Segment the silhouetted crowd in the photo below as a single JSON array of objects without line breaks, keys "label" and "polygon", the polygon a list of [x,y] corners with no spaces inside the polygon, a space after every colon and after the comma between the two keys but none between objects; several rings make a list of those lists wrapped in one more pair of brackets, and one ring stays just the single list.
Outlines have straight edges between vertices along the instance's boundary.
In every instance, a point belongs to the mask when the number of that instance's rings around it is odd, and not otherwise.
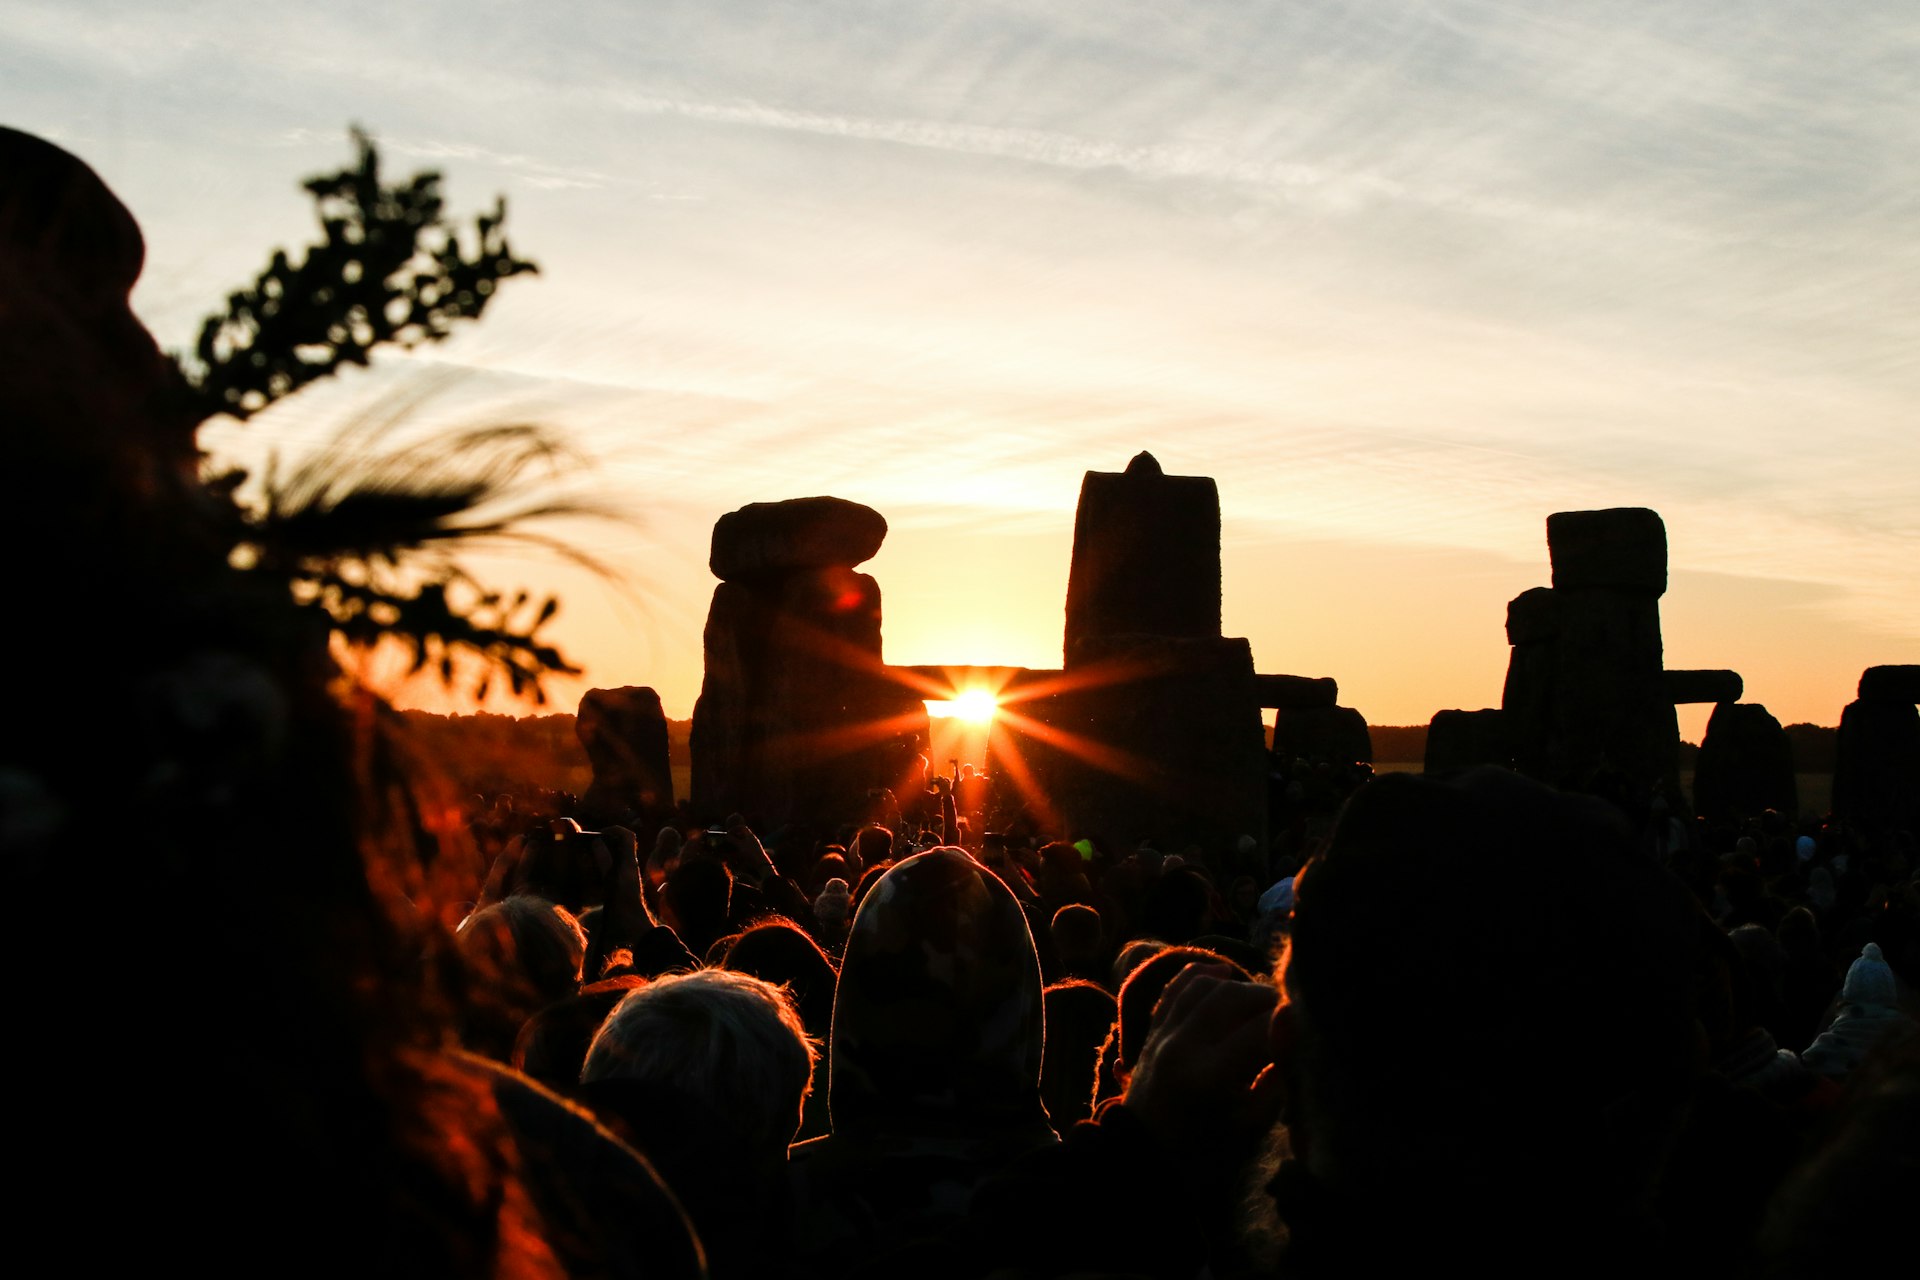
[{"label": "silhouetted crowd", "polygon": [[1111,847],[994,810],[991,784],[930,773],[906,795],[867,795],[838,832],[756,828],[747,815],[584,828],[557,795],[465,802],[438,789],[389,707],[342,680],[328,632],[279,584],[247,572],[172,397],[177,377],[126,304],[145,252],[135,221],[83,163],[41,139],[0,129],[0,520],[16,553],[9,725],[0,762],[0,839],[15,894],[0,958],[13,1028],[10,1213],[19,1269],[372,1276],[1311,1276],[1355,1274],[1814,1276],[1906,1273],[1920,1188],[1920,898],[1912,835],[1760,814],[1738,828],[1704,829],[1486,768],[1428,777],[1290,762],[1277,776],[1272,843]]},{"label": "silhouetted crowd", "polygon": [[950,778],[926,789],[945,829],[853,825],[825,837],[782,831],[765,842],[737,815],[715,828],[583,831],[572,818],[520,814],[502,797],[475,824],[482,845],[498,850],[492,879],[458,936],[494,979],[467,1017],[464,1043],[580,1104],[650,1160],[679,1198],[716,1275],[1293,1275],[1428,1266],[1449,1256],[1482,1272],[1616,1273],[1633,1266],[1716,1275],[1834,1273],[1840,1261],[1903,1248],[1914,1181],[1920,895],[1909,836],[1762,815],[1738,829],[1679,824],[1651,836],[1612,805],[1487,768],[1444,777],[1350,773],[1330,831],[1296,851],[1283,830],[1263,877],[1236,875],[1249,850],[1127,849],[990,832],[956,842]]}]

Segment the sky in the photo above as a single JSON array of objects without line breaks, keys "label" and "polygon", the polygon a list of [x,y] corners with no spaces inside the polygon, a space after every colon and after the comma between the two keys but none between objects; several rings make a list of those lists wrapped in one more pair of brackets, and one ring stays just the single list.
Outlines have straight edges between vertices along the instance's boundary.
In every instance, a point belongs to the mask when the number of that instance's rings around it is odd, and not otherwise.
[{"label": "sky", "polygon": [[[588,670],[550,688],[564,710],[589,686],[652,685],[676,718],[697,698],[712,522],[744,503],[830,493],[876,507],[891,528],[869,571],[883,591],[887,661],[1058,666],[1073,515],[1082,476],[1150,449],[1168,472],[1216,477],[1223,511],[1224,633],[1250,638],[1260,671],[1330,677],[1373,724],[1425,723],[1437,709],[1499,705],[1507,600],[1549,580],[1544,519],[1555,510],[1652,506],[1668,526],[1667,666],[1732,668],[1781,721],[1834,724],[1866,665],[1920,662],[1920,236],[1920,10],[1906,3],[1666,0],[1607,4],[1010,2],[275,3],[0,0],[0,121],[54,139],[92,164],[141,221],[149,250],[134,308],[165,346],[177,347],[279,247],[309,243],[316,227],[299,179],[347,164],[353,123],[374,134],[391,176],[436,168],[456,214],[508,200],[510,241],[542,271],[507,283],[484,319],[449,342],[308,388],[245,426],[210,424],[201,442],[224,459],[289,456],[342,422],[407,402],[404,431],[535,420],[567,434],[583,466],[555,483],[621,513],[562,533],[621,572],[615,585],[532,553],[491,553],[474,566],[489,581],[561,594],[550,636]],[[402,703],[448,709],[433,685],[397,687]],[[1696,741],[1707,709],[1684,708],[1682,730]]]}]

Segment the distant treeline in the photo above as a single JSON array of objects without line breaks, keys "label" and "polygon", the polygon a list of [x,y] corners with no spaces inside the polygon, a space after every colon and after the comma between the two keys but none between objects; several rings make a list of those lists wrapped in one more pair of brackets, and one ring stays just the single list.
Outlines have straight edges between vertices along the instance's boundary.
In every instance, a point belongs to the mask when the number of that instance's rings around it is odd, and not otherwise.
[{"label": "distant treeline", "polygon": [[[583,794],[592,780],[591,767],[575,733],[575,715],[563,713],[526,717],[484,713],[449,716],[409,710],[402,713],[417,742],[430,760],[465,793],[491,795],[538,787]],[[670,765],[685,768],[691,764],[688,743],[691,720],[667,721]]]},{"label": "distant treeline", "polygon": [[[1802,723],[1785,726],[1785,730],[1792,745],[1796,773],[1831,773],[1834,767],[1837,729]],[[1375,761],[1381,763],[1417,763],[1424,760],[1427,730],[1427,725],[1397,726],[1376,726],[1369,727]],[[1694,769],[1699,744],[1682,741],[1680,752],[1680,768],[1684,771]]]}]

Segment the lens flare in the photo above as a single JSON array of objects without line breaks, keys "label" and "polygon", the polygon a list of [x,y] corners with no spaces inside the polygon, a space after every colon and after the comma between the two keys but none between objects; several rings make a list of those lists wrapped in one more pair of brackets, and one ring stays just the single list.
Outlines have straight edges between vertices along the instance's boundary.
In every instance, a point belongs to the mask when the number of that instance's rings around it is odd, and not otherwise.
[{"label": "lens flare", "polygon": [[983,689],[972,689],[960,693],[950,700],[925,700],[929,716],[936,718],[955,718],[976,724],[983,724],[992,721],[998,709],[998,702],[994,694]]}]

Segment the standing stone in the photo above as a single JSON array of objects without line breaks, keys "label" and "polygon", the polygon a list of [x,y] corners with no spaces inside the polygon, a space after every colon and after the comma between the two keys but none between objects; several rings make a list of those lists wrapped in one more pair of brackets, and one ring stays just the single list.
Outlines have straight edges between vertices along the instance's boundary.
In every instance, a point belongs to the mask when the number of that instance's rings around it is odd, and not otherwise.
[{"label": "standing stone", "polygon": [[1194,844],[1214,858],[1231,858],[1239,837],[1251,836],[1263,850],[1266,836],[1266,755],[1250,645],[1244,638],[1130,636],[1088,637],[1074,678],[1063,692],[1018,703],[1021,717],[1044,728],[1018,743],[1024,766],[1039,782],[1055,819],[1076,836],[1089,835],[1110,849],[1127,851],[1146,838],[1168,852]]},{"label": "standing stone", "polygon": [[1792,818],[1797,816],[1797,783],[1791,743],[1780,723],[1761,705],[1720,701],[1709,719],[1696,763],[1693,791],[1695,809],[1702,818],[1721,823],[1754,817],[1770,809]]},{"label": "standing stone", "polygon": [[674,807],[675,801],[669,758],[667,723],[658,694],[651,687],[591,688],[582,698],[575,720],[575,732],[593,768],[593,780],[582,802],[583,816],[595,826],[638,823],[636,831],[657,821]]},{"label": "standing stone", "polygon": [[831,825],[858,811],[868,787],[890,785],[899,774],[902,723],[920,706],[912,692],[889,677],[881,660],[881,596],[876,582],[852,566],[876,553],[885,531],[884,519],[871,509],[833,497],[750,504],[716,523],[710,566],[728,577],[716,588],[704,636],[706,672],[691,734],[694,806],[705,820],[741,810],[765,829],[792,822]]},{"label": "standing stone", "polygon": [[1912,704],[1920,703],[1920,665],[1905,664],[1876,666],[1865,669],[1859,681],[1857,695],[1860,700]]},{"label": "standing stone", "polygon": [[1273,756],[1284,764],[1297,758],[1340,765],[1373,762],[1373,751],[1369,729],[1364,716],[1355,708],[1335,706],[1305,709],[1281,709],[1277,711],[1273,735]]},{"label": "standing stone", "polygon": [[1561,628],[1558,601],[1551,588],[1529,588],[1508,604],[1506,630],[1511,648],[1508,670],[1503,688],[1501,708],[1514,769],[1540,778],[1548,772],[1549,744],[1552,734],[1554,689],[1557,676],[1555,645]]},{"label": "standing stone", "polygon": [[1504,711],[1495,708],[1476,710],[1444,710],[1436,712],[1429,724],[1424,755],[1423,772],[1440,773],[1485,764],[1513,768],[1513,754]]},{"label": "standing stone", "polygon": [[1664,672],[1658,600],[1665,589],[1667,552],[1664,526],[1656,512],[1640,507],[1552,514],[1546,521],[1553,583],[1551,597],[1528,591],[1509,607],[1509,636],[1514,646],[1503,700],[1518,767],[1562,787],[1605,790],[1631,803],[1659,792],[1678,801],[1677,721]]},{"label": "standing stone", "polygon": [[1211,477],[1166,476],[1150,453],[1136,454],[1123,473],[1087,472],[1084,479],[1077,511],[1067,599],[1064,656],[1068,668],[1078,663],[1083,640],[1131,633],[1170,637],[1217,638],[1221,633],[1220,509],[1217,486]]},{"label": "standing stone", "polygon": [[1920,692],[1907,674],[1916,670],[1909,666],[1870,667],[1861,678],[1858,698],[1843,710],[1837,737],[1832,799],[1834,815],[1869,830],[1920,830],[1920,714],[1911,695]]}]

